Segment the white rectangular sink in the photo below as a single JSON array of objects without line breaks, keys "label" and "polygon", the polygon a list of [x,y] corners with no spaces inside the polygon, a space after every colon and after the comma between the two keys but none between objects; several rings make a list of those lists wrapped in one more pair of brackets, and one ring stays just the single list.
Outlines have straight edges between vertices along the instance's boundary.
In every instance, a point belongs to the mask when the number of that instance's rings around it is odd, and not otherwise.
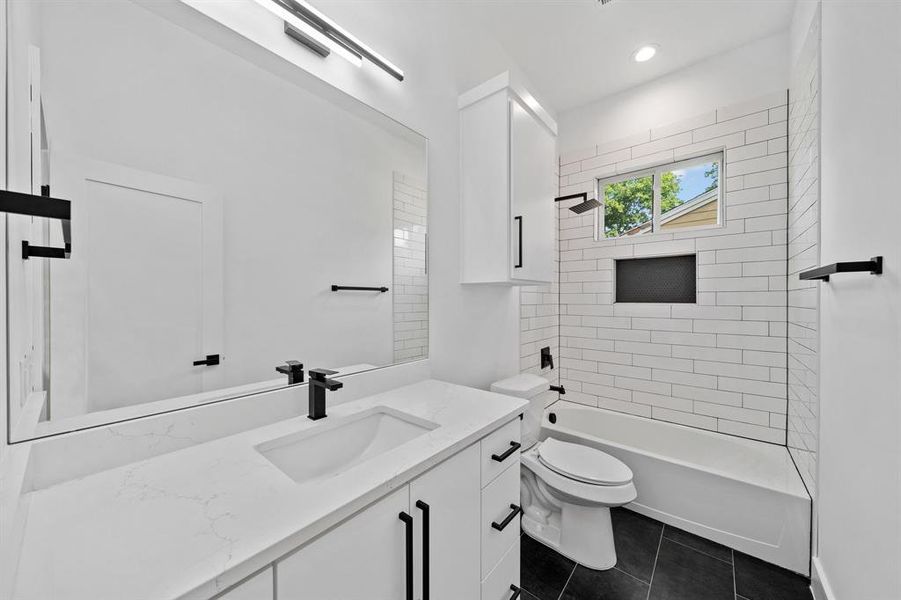
[{"label": "white rectangular sink", "polygon": [[298,483],[306,483],[334,476],[403,444],[436,428],[438,424],[386,407],[374,407],[354,415],[329,421],[330,416],[311,429],[292,434],[257,445],[255,449],[283,472]]}]

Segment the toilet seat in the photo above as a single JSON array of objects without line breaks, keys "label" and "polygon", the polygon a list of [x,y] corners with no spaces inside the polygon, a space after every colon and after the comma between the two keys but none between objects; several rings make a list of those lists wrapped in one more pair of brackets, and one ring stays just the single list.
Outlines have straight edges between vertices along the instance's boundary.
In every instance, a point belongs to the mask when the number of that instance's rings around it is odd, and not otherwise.
[{"label": "toilet seat", "polygon": [[600,450],[579,444],[561,441],[553,438],[549,438],[538,445],[537,450],[538,457],[541,463],[553,471],[568,478],[588,484],[602,486],[619,486],[632,482],[633,474],[630,468],[618,459]]},{"label": "toilet seat", "polygon": [[524,468],[531,472],[539,479],[550,488],[554,495],[560,499],[576,505],[589,506],[593,505],[602,506],[620,506],[635,500],[637,493],[634,483],[630,481],[620,485],[601,485],[578,480],[560,473],[546,465],[539,457],[539,450],[544,441],[521,455],[521,463]]}]

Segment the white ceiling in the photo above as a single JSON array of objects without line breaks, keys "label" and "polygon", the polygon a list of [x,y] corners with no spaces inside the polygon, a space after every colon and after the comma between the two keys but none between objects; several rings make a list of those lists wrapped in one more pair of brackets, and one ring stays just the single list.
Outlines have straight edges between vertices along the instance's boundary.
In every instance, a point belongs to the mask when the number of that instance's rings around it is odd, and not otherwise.
[{"label": "white ceiling", "polygon": [[[503,46],[529,79],[545,102],[558,112],[586,104],[603,97],[648,81],[720,53],[786,30],[789,25],[796,0],[618,0],[603,6],[596,0],[474,0],[456,5],[461,11],[468,11],[471,22],[478,23]],[[647,43],[659,44],[660,50],[652,61],[639,64],[631,60],[632,51]]]}]

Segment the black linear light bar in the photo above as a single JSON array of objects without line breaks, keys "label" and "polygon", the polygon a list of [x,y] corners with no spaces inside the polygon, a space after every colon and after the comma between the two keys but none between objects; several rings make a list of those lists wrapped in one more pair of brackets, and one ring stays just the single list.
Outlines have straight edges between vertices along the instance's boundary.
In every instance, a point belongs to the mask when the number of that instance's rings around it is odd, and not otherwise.
[{"label": "black linear light bar", "polygon": [[876,256],[867,261],[839,262],[802,272],[798,275],[801,280],[819,280],[828,282],[831,275],[853,272],[867,272],[877,275],[881,275],[883,271],[883,256]]},{"label": "black linear light bar", "polygon": [[389,288],[384,286],[377,287],[361,286],[344,286],[332,284],[331,291],[335,292],[338,291],[376,291],[382,293],[388,292]]},{"label": "black linear light bar", "polygon": [[[366,59],[387,72],[399,81],[404,81],[404,74],[402,70],[380,55],[314,8],[302,0],[271,0],[276,4],[287,10],[337,44],[352,54]],[[321,55],[325,56],[319,48],[310,48]],[[293,38],[298,38],[286,28],[286,32]],[[300,40],[306,46],[311,47],[305,40]]]}]

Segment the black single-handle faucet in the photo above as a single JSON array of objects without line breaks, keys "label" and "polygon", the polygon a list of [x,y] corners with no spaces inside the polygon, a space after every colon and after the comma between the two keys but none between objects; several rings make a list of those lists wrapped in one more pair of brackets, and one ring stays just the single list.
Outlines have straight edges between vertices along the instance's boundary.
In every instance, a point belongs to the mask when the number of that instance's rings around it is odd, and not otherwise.
[{"label": "black single-handle faucet", "polygon": [[326,417],[326,390],[333,391],[343,387],[343,383],[339,381],[326,378],[330,375],[334,375],[338,372],[326,369],[311,369],[309,372],[309,397],[308,418],[312,420],[317,420]]},{"label": "black single-handle faucet", "polygon": [[298,361],[292,360],[288,360],[285,365],[276,367],[276,371],[288,375],[288,384],[292,385],[304,382],[304,377],[303,364]]}]

